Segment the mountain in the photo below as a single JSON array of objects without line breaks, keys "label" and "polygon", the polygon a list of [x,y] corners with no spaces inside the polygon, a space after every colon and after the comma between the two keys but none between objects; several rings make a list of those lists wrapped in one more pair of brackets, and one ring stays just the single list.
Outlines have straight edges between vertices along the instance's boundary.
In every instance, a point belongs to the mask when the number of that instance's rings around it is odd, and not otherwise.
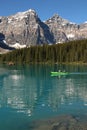
[{"label": "mountain", "polygon": [[87,38],[87,23],[82,23],[84,24],[79,25],[75,23],[70,22],[67,20],[62,18],[57,14],[55,15],[51,18],[49,19],[45,22],[48,26],[49,27],[51,32],[54,34],[55,40],[56,43],[60,43],[72,40],[75,40]]},{"label": "mountain", "polygon": [[[35,11],[31,9],[27,10],[29,11],[21,12],[17,13],[17,14],[6,17],[0,17],[0,46],[2,49],[4,45],[5,50],[6,48],[8,49],[21,48],[28,46],[39,44],[45,44],[43,43],[52,44],[61,43],[66,42],[71,40],[75,40],[87,38],[87,22],[83,23],[84,24],[79,24],[73,23],[67,20],[62,18],[57,14],[56,14],[51,18],[44,22],[40,20],[40,19]],[[6,43],[6,47],[5,45]]]},{"label": "mountain", "polygon": [[25,46],[24,45],[28,46],[33,45],[47,43],[54,43],[54,37],[52,33],[51,33],[49,28],[46,24],[42,22],[38,16],[35,11],[30,9],[31,10],[29,10],[25,12],[20,12],[14,15],[6,17],[0,17],[0,31],[4,37],[5,40],[8,45],[16,47],[16,45],[20,45],[23,46],[21,45]]}]

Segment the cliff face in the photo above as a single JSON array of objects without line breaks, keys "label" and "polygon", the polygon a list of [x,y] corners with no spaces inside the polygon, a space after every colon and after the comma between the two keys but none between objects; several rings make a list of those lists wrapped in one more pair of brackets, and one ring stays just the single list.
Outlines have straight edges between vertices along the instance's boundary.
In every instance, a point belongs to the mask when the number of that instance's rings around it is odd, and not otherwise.
[{"label": "cliff face", "polygon": [[29,10],[25,12],[20,12],[14,15],[6,17],[0,17],[0,43],[5,44],[8,46],[16,48],[22,47],[39,44],[45,44],[43,43],[51,44],[60,43],[72,40],[82,39],[87,38],[87,23],[84,23],[80,25],[78,25],[74,23],[70,22],[67,20],[62,18],[58,15],[57,14],[55,15],[51,18],[44,22],[42,22],[38,16],[35,11],[30,9],[31,10]]},{"label": "cliff face", "polygon": [[85,35],[83,36],[84,31],[82,34],[81,29],[81,25],[78,25],[74,23],[70,22],[67,20],[62,18],[58,15],[54,15],[53,17],[49,19],[45,22],[49,27],[50,29],[53,33],[56,40],[55,42],[58,43],[64,42],[72,40],[80,39],[85,38]]},{"label": "cliff face", "polygon": [[49,27],[38,18],[38,16],[34,10],[27,10],[29,11],[18,13],[17,14],[7,17],[1,17],[0,20],[0,32],[4,34],[5,35],[5,39],[7,43],[12,45],[16,43],[18,43],[22,45],[28,45],[26,46],[33,45],[47,43],[54,43],[54,41],[53,34],[49,31]]}]

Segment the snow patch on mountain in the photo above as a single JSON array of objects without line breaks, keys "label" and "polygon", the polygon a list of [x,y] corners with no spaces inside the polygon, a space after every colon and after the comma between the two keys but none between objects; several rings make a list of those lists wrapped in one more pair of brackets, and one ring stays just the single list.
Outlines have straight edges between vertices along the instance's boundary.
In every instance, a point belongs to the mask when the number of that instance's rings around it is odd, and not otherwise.
[{"label": "snow patch on mountain", "polygon": [[16,43],[12,45],[10,45],[4,40],[3,39],[3,43],[9,47],[11,47],[17,49],[25,48],[27,46],[25,45],[20,45],[20,43]]},{"label": "snow patch on mountain", "polygon": [[8,43],[4,40],[2,41],[6,44]]},{"label": "snow patch on mountain", "polygon": [[17,49],[25,48],[27,46],[25,45],[20,45],[20,43],[16,43],[13,45],[11,45],[9,46]]},{"label": "snow patch on mountain", "polygon": [[76,36],[73,34],[69,34],[68,33],[67,38],[74,38]]},{"label": "snow patch on mountain", "polygon": [[36,15],[37,16],[36,12],[34,10],[30,9],[24,12],[19,12],[16,14],[8,17],[8,23],[10,23],[16,20],[17,21],[21,21],[23,19],[28,17],[28,15]]}]

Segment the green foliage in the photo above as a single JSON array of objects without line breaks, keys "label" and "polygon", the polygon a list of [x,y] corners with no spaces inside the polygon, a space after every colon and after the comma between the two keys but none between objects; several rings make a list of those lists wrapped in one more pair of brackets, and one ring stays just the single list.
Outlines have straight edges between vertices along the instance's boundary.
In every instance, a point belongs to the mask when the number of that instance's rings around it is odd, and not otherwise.
[{"label": "green foliage", "polygon": [[78,41],[73,41],[65,43],[60,44],[46,45],[48,44],[40,45],[32,46],[28,48],[18,49],[6,54],[0,55],[0,62],[7,62],[12,61],[16,63],[60,63],[65,62],[63,63],[68,62],[68,63],[71,62],[83,62],[87,63],[87,40],[80,40]]}]

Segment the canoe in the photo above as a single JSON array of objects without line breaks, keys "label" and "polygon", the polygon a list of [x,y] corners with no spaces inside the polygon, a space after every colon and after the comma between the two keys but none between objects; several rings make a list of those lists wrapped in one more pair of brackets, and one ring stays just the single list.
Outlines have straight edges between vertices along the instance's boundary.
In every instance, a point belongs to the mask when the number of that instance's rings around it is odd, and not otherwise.
[{"label": "canoe", "polygon": [[51,76],[62,76],[70,74],[67,72],[51,72]]}]

